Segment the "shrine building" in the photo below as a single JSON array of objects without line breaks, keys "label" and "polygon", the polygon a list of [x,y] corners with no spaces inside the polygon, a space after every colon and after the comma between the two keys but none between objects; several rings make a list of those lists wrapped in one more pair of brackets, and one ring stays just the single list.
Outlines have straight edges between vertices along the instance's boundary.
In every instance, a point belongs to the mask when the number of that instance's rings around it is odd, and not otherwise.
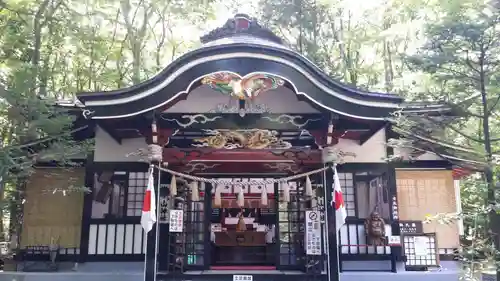
[{"label": "shrine building", "polygon": [[[447,105],[406,102],[397,95],[359,90],[333,80],[305,57],[287,47],[280,38],[248,16],[239,14],[201,38],[202,46],[175,60],[153,78],[128,88],[104,92],[77,93],[75,102],[60,102],[58,106],[69,108],[78,115],[76,126],[87,126],[80,138],[94,139],[95,147],[90,157],[81,160],[82,167],[57,167],[41,163],[26,185],[23,228],[20,240],[21,253],[18,269],[29,280],[131,280],[222,280],[248,281],[307,280],[357,281],[368,280],[457,280],[459,273],[456,259],[462,227],[460,222],[445,225],[434,222],[423,223],[427,214],[454,213],[460,210],[459,175],[450,159],[424,150],[419,152],[387,146],[388,139],[399,137],[390,119],[396,111],[402,114],[444,114],[452,111]],[[151,159],[155,167],[153,174],[156,199],[157,223],[145,234],[140,222]],[[335,173],[339,178],[343,203],[347,217],[336,232],[336,213],[332,201]],[[35,270],[57,243],[57,271],[43,275],[31,275],[27,272]],[[47,194],[47,188],[71,180],[90,189],[89,193]],[[387,161],[394,155],[400,155],[400,161]],[[49,177],[55,170],[59,176]]]}]

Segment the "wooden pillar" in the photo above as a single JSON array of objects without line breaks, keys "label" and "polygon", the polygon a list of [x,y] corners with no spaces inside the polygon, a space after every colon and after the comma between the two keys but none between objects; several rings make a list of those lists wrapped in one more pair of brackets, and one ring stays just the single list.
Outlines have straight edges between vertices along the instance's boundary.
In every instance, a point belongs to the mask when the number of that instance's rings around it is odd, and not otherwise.
[{"label": "wooden pillar", "polygon": [[211,226],[212,204],[212,189],[215,187],[208,183],[205,183],[204,197],[203,198],[205,215],[204,216],[204,228],[208,230],[204,232],[204,250],[203,248],[204,261],[203,268],[207,271],[212,263],[212,244],[210,239],[211,233]]},{"label": "wooden pillar", "polygon": [[[397,198],[397,187],[395,166],[392,162],[387,165],[387,185],[389,201],[389,217],[391,221],[391,227],[392,231],[391,235],[396,236],[400,236],[399,217],[399,206]],[[402,249],[402,245],[398,246],[391,246],[391,272],[397,272],[397,267],[396,263],[399,261],[404,261],[404,257]],[[386,142],[388,143],[390,139],[394,139],[398,137],[392,129],[392,124],[387,125],[385,130],[386,136]],[[394,151],[393,147],[386,145],[386,149],[387,157],[391,159],[394,155]]]},{"label": "wooden pillar", "polygon": [[[389,199],[389,207],[390,211],[389,214],[391,222],[391,227],[392,231],[391,235],[396,236],[400,236],[399,219],[399,205],[397,199],[397,192],[396,177],[395,168],[393,164],[388,164],[387,175],[387,184]],[[391,272],[397,272],[397,267],[396,263],[399,261],[403,261],[404,259],[402,251],[402,246],[401,245],[397,246],[391,246]]]},{"label": "wooden pillar", "polygon": [[[339,281],[339,271],[340,265],[339,260],[337,240],[336,221],[336,213],[332,205],[333,195],[333,181],[334,175],[332,169],[327,169],[324,173],[324,186],[325,208],[326,213],[327,239],[327,245],[326,249],[328,252],[327,269],[328,281]],[[332,165],[332,163],[328,163],[325,165]]]},{"label": "wooden pillar", "polygon": [[[84,200],[82,214],[81,226],[80,247],[80,251],[78,259],[78,263],[83,263],[87,261],[88,255],[89,236],[90,230],[90,221],[92,213],[92,203],[94,194],[95,193],[91,192],[84,195]],[[86,187],[93,190],[94,186],[94,179],[95,169],[93,163],[94,156],[93,153],[90,153],[87,158],[85,165],[85,177],[84,181]]]},{"label": "wooden pillar", "polygon": [[[157,271],[167,272],[169,269],[170,258],[169,251],[170,244],[169,243],[169,239],[171,239],[169,231],[169,224],[165,223],[160,223],[158,219],[159,234],[158,241],[158,252],[157,267],[158,265]],[[162,173],[160,186],[165,185],[162,183],[171,183],[171,174],[167,173]],[[169,188],[160,188],[159,195],[160,198],[168,198],[169,194]],[[158,218],[160,218],[160,211],[158,208]]]},{"label": "wooden pillar", "polygon": [[[155,281],[157,276],[157,269],[158,252],[157,254],[159,231],[158,232],[159,224],[159,201],[158,196],[160,193],[160,173],[158,169],[153,170],[154,185],[156,204],[156,222],[151,230],[147,233],[146,238],[146,246],[144,276],[144,281]],[[165,142],[159,142],[159,137],[158,130],[155,118],[153,115],[153,120],[151,124],[151,135],[147,137],[147,144],[162,144]],[[150,163],[155,166],[161,166],[161,158],[159,161],[155,159]],[[168,138],[171,135],[168,135],[166,143],[168,143]]]},{"label": "wooden pillar", "polygon": [[279,216],[280,214],[279,205],[280,199],[279,184],[275,182],[274,185],[274,198],[275,202],[274,206],[275,210],[275,245],[274,249],[275,253],[274,252],[275,258],[275,264],[278,269],[280,268],[281,264],[281,248],[280,229],[279,224],[280,220]]}]

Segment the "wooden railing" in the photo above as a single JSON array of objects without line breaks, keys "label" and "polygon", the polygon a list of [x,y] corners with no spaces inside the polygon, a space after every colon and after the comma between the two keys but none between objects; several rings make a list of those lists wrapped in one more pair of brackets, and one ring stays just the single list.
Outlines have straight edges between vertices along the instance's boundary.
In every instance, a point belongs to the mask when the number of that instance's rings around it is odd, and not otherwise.
[{"label": "wooden railing", "polygon": [[[367,245],[364,223],[362,221],[348,222],[340,229],[339,238],[340,241],[339,246],[339,254],[344,255],[387,255],[391,254],[391,246],[377,246]],[[388,224],[386,224],[385,229],[386,236],[390,236],[392,232],[392,227]]]}]

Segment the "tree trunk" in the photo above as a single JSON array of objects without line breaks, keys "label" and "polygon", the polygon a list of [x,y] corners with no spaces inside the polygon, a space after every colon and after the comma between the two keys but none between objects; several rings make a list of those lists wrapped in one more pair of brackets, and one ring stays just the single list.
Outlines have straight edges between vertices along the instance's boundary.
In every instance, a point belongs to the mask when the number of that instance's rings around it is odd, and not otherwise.
[{"label": "tree trunk", "polygon": [[5,206],[4,202],[5,194],[4,196],[5,190],[5,186],[3,177],[1,177],[0,180],[0,200],[1,204],[0,209],[0,242],[6,241],[5,240],[5,236],[4,217],[4,210]]},{"label": "tree trunk", "polygon": [[37,91],[37,85],[39,68],[39,64],[41,55],[42,35],[42,27],[43,29],[42,19],[47,8],[49,4],[50,0],[44,0],[37,11],[34,17],[33,22],[33,51],[31,61],[31,66],[33,70],[31,81],[31,94],[36,95]]},{"label": "tree trunk", "polygon": [[132,62],[132,81],[134,85],[139,84],[141,81],[141,64],[142,66],[141,59],[141,45],[143,44],[139,43],[143,40],[137,40],[137,39],[132,42],[131,41],[132,51],[132,57],[133,61]]},{"label": "tree trunk", "polygon": [[25,195],[24,195],[26,184],[26,179],[17,179],[16,186],[13,198],[9,203],[10,215],[10,221],[9,228],[10,238],[15,237],[17,241],[10,241],[14,243],[18,249],[20,246],[20,242],[21,236],[20,238],[21,229],[23,221],[23,202]]},{"label": "tree trunk", "polygon": [[[392,92],[394,85],[393,83],[394,79],[394,75],[392,57],[391,42],[385,38],[383,40],[383,62],[384,66],[385,86],[386,92]],[[389,15],[387,15],[388,11],[386,9],[384,17],[383,28],[384,31],[388,30],[391,26],[391,20]]]},{"label": "tree trunk", "polygon": [[393,83],[394,77],[392,65],[392,57],[391,51],[390,44],[388,41],[384,41],[383,45],[384,45],[383,55],[384,59],[384,68],[385,88],[386,92],[392,92],[393,88]]},{"label": "tree trunk", "polygon": [[[479,59],[480,67],[480,85],[481,99],[483,114],[483,120],[484,148],[486,155],[487,166],[484,174],[488,189],[487,196],[488,204],[491,209],[490,209],[488,217],[488,224],[489,236],[494,244],[497,251],[500,251],[500,241],[499,237],[500,233],[499,228],[499,219],[495,209],[496,203],[495,182],[493,171],[493,161],[492,144],[490,132],[490,125],[489,120],[491,112],[488,107],[488,102],[486,86],[486,75],[484,67],[486,52],[483,47],[481,50],[481,54]],[[496,270],[497,280],[500,280],[500,267],[496,265]]]},{"label": "tree trunk", "polygon": [[[153,10],[151,5],[144,4],[144,1],[140,1],[133,13],[132,19],[129,16],[132,9],[131,4],[129,0],[122,0],[121,3],[122,14],[124,19],[127,31],[127,36],[132,54],[132,80],[133,84],[139,84],[141,81],[141,69],[142,63],[141,58],[142,50],[147,29],[147,24],[149,19],[152,14]],[[138,28],[135,27],[135,20],[137,15],[140,8],[143,8],[142,22],[140,27]]]}]

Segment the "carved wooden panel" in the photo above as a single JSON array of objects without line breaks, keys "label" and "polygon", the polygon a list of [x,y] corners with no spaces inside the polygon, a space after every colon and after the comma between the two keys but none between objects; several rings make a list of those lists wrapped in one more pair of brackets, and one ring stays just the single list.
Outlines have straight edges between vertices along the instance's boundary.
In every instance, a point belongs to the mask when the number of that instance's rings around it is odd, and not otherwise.
[{"label": "carved wooden panel", "polygon": [[[441,213],[456,213],[456,201],[452,174],[452,170],[426,171],[417,171],[396,171],[397,191],[399,206],[399,214],[400,220],[412,220],[423,221],[429,215],[435,215]],[[425,233],[437,232],[437,242],[439,248],[459,248],[459,239],[458,224],[454,223],[447,225],[441,224],[437,222],[431,222],[422,226]]]},{"label": "carved wooden panel", "polygon": [[26,200],[24,206],[24,219],[23,230],[21,236],[21,246],[34,245],[50,245],[51,239],[55,239],[61,247],[73,247],[78,248],[80,245],[81,223],[84,195],[82,191],[76,191],[75,189],[84,186],[84,169],[72,169],[45,168],[41,169],[37,169],[30,179],[26,186]]}]

